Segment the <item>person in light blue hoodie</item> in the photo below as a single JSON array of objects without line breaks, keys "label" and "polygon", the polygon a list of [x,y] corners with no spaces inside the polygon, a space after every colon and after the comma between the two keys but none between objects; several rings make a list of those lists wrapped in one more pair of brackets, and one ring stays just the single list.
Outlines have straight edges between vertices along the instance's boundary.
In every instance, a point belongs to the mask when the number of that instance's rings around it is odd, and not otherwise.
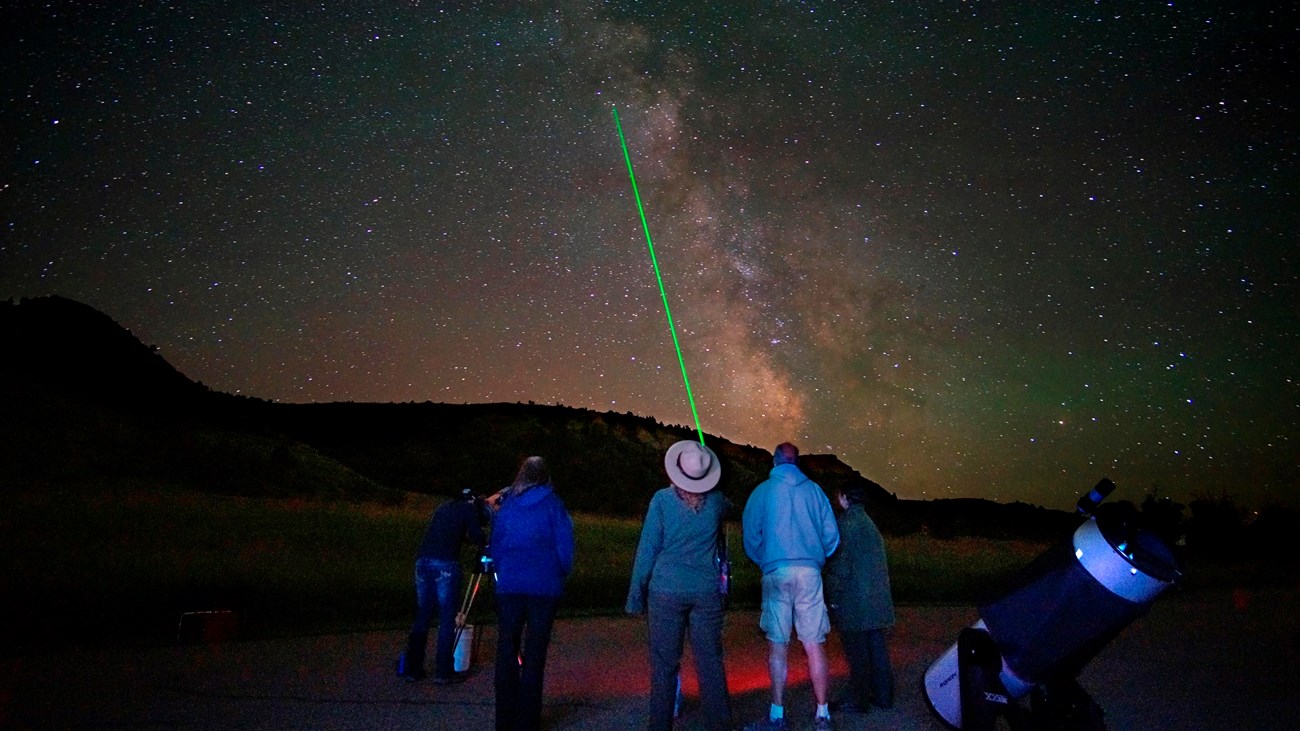
[{"label": "person in light blue hoodie", "polygon": [[753,490],[743,511],[743,542],[746,553],[762,570],[762,601],[759,625],[769,640],[769,670],[772,700],[768,718],[744,727],[752,731],[778,731],[786,728],[783,699],[788,667],[787,656],[792,626],[806,653],[816,705],[813,721],[814,731],[828,731],[831,727],[828,701],[829,681],[828,664],[823,645],[830,626],[822,589],[821,568],[839,544],[839,530],[829,501],[821,487],[806,476],[797,466],[798,450],[792,443],[781,443],[774,451],[774,465],[768,478]]},{"label": "person in light blue hoodie", "polygon": [[498,635],[495,670],[495,731],[536,731],[540,730],[545,661],[555,616],[566,578],[573,569],[574,539],[572,521],[550,482],[549,472],[542,457],[532,456],[523,462],[512,485],[502,491],[490,543],[490,555],[494,564],[498,622]]}]

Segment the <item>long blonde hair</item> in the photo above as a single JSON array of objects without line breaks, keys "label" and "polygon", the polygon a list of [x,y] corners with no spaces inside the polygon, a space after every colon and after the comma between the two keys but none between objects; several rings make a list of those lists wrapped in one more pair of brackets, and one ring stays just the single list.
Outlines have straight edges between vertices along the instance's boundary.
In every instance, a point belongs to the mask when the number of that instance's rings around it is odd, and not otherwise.
[{"label": "long blonde hair", "polygon": [[538,456],[530,456],[523,461],[512,484],[504,491],[506,495],[515,495],[520,494],[536,486],[550,484],[550,478],[549,471],[542,457]]}]

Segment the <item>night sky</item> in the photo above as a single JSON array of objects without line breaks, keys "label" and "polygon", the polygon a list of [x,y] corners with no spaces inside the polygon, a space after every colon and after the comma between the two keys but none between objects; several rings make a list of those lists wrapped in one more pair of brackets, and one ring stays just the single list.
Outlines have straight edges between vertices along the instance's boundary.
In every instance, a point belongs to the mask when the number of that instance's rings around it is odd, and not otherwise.
[{"label": "night sky", "polygon": [[531,402],[627,412],[694,427],[611,110],[621,118],[704,432],[769,449],[788,438],[807,452],[832,453],[903,498],[980,497],[1066,508],[1103,475],[1119,483],[1116,498],[1232,496],[1240,505],[1296,504],[1300,457],[1300,272],[1297,249],[1297,27],[1289,2],[734,2],[464,2],[78,2],[7,2],[0,59],[7,158],[0,183],[0,297],[60,294],[102,309],[192,378],[218,390],[289,402]]}]

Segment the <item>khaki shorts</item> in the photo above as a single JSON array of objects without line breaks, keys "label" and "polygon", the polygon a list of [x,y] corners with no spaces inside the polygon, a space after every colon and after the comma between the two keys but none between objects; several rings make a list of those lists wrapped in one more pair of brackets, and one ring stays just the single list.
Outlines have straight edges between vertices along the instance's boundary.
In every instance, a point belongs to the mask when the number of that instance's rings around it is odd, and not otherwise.
[{"label": "khaki shorts", "polygon": [[767,640],[784,644],[790,642],[792,625],[800,642],[822,643],[830,629],[829,618],[824,600],[820,569],[803,566],[791,566],[777,569],[762,576],[762,600],[759,626],[766,634]]}]

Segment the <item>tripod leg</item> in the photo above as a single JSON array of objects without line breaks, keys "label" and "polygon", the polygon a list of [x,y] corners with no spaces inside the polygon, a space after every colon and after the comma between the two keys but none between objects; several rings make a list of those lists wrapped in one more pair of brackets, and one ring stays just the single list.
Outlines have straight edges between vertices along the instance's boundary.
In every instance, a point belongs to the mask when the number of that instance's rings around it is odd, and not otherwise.
[{"label": "tripod leg", "polygon": [[456,629],[453,643],[453,647],[458,646],[464,629],[468,622],[468,614],[474,602],[481,584],[482,574],[475,574],[471,581],[467,584],[465,593],[460,610],[456,618]]}]

